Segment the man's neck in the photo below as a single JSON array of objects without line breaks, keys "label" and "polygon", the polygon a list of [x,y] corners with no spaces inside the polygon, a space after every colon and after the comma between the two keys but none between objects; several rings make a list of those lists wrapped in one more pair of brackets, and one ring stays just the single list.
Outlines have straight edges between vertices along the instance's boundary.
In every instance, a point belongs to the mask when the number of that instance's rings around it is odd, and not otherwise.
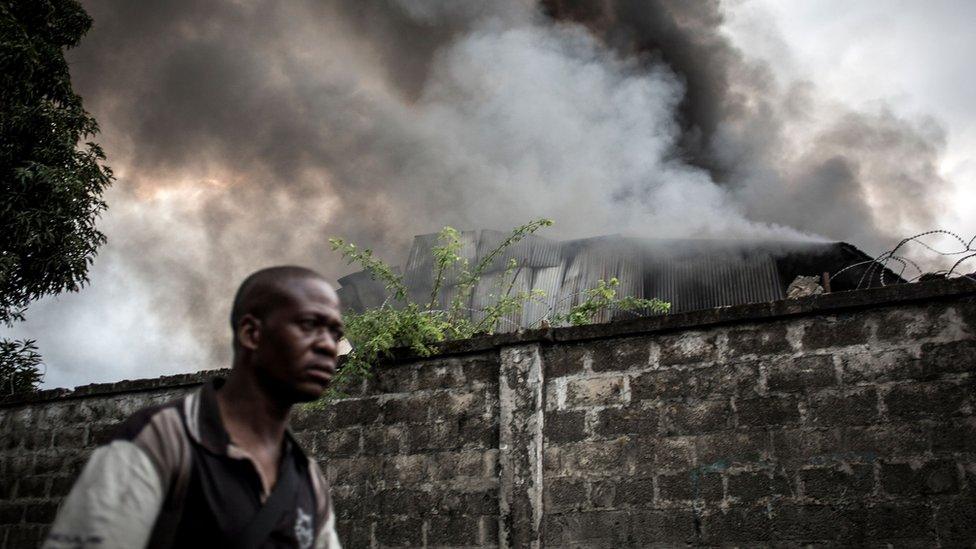
[{"label": "man's neck", "polygon": [[292,404],[284,404],[274,399],[259,385],[253,376],[245,375],[235,368],[216,395],[221,416],[224,426],[231,438],[236,444],[246,447],[278,447],[282,442]]}]

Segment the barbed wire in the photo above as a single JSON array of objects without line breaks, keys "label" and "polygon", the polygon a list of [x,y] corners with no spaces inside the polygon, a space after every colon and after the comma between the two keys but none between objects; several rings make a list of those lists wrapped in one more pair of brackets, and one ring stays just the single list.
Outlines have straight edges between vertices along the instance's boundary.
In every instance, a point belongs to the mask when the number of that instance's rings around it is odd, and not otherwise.
[{"label": "barbed wire", "polygon": [[[976,278],[971,274],[957,273],[957,269],[967,261],[976,257],[976,234],[968,240],[951,231],[940,229],[923,232],[901,240],[893,249],[884,252],[875,258],[849,265],[832,274],[833,279],[848,271],[859,267],[866,266],[859,279],[856,288],[870,287],[876,275],[879,286],[887,286],[886,272],[906,282],[916,282],[926,275],[941,278],[963,278],[976,282]],[[962,256],[949,269],[927,272],[915,261],[899,253],[910,243],[917,244],[935,254],[946,257]],[[961,245],[961,249],[952,251],[941,250],[921,239],[934,235],[947,236]],[[906,279],[905,272],[910,266],[915,272],[914,276]],[[897,263],[900,267],[891,268],[890,263]]]}]

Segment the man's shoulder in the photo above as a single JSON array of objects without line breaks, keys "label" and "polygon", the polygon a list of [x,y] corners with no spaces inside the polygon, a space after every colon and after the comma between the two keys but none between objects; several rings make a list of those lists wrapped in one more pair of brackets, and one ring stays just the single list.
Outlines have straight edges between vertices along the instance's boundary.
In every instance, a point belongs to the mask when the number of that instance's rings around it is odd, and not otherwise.
[{"label": "man's shoulder", "polygon": [[165,402],[144,407],[135,412],[118,425],[107,442],[118,440],[134,441],[138,439],[149,429],[157,430],[163,428],[168,431],[183,430],[183,418],[185,402],[189,395],[184,395]]}]

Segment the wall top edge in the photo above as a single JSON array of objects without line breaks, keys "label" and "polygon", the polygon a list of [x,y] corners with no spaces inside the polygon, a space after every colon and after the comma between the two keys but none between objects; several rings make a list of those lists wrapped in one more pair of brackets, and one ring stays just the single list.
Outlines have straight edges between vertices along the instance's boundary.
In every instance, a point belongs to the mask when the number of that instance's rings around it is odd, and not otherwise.
[{"label": "wall top edge", "polygon": [[[442,343],[434,357],[483,352],[503,347],[535,343],[571,342],[634,335],[669,332],[728,324],[772,320],[786,317],[807,316],[850,310],[888,307],[915,302],[976,298],[976,282],[965,278],[896,285],[880,288],[823,294],[801,298],[730,306],[622,321],[574,327],[547,328],[493,335]],[[0,397],[0,409],[41,402],[195,386],[216,375],[227,375],[228,369],[215,369],[186,374],[85,385],[73,389],[61,388],[43,390],[32,393]],[[394,367],[404,362],[433,357],[421,357],[402,349],[384,368]]]}]

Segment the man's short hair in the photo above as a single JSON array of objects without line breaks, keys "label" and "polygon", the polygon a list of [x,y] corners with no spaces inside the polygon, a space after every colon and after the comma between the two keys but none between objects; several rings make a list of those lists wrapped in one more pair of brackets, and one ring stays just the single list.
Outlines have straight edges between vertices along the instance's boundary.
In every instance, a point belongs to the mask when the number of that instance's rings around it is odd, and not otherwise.
[{"label": "man's short hair", "polygon": [[281,305],[286,296],[283,286],[283,281],[299,278],[312,278],[326,280],[320,274],[313,270],[298,266],[276,266],[259,270],[251,274],[242,282],[235,295],[230,318],[231,326],[235,333],[242,318],[249,314],[261,319],[277,306]]}]

